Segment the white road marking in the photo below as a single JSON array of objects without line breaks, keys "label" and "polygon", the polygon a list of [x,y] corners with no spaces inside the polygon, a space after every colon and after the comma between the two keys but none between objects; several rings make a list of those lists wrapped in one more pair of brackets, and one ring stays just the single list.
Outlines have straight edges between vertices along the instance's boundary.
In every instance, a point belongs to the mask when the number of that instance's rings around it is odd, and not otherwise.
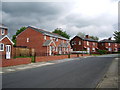
[{"label": "white road marking", "polygon": [[1,74],[5,72],[0,72],[0,74]]},{"label": "white road marking", "polygon": [[116,60],[120,59],[120,58],[115,58]]},{"label": "white road marking", "polygon": [[13,69],[7,69],[7,71],[16,71]]}]

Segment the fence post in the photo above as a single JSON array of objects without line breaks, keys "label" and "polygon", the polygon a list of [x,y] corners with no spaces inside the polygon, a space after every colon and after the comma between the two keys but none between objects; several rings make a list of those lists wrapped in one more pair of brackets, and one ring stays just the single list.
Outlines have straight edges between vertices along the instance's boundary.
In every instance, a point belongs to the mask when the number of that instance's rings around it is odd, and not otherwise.
[{"label": "fence post", "polygon": [[68,54],[68,58],[70,58],[70,54]]},{"label": "fence post", "polygon": [[35,52],[32,59],[32,63],[33,61],[35,64],[36,60],[36,53]]}]

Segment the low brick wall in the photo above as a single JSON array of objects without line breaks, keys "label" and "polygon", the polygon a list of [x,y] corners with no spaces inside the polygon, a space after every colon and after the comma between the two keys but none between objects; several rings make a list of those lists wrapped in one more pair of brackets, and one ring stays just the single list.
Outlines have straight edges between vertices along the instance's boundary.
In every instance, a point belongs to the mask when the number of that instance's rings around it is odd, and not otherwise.
[{"label": "low brick wall", "polygon": [[[57,56],[45,56],[37,57],[35,58],[35,62],[39,62],[48,61],[56,60],[68,58],[68,55],[61,55]],[[77,55],[78,54],[74,54],[70,55],[70,58],[73,58],[82,56],[81,54]],[[88,54],[84,54],[83,56],[89,56]]]},{"label": "low brick wall", "polygon": [[35,62],[39,62],[48,61],[56,60],[68,58],[68,55],[62,55],[58,56],[45,56],[37,57],[35,58]]},{"label": "low brick wall", "polygon": [[9,60],[3,59],[2,61],[2,65],[0,65],[0,67],[15,66],[13,65],[16,65],[27,64],[31,63],[31,58],[18,58],[14,59],[7,59]]}]

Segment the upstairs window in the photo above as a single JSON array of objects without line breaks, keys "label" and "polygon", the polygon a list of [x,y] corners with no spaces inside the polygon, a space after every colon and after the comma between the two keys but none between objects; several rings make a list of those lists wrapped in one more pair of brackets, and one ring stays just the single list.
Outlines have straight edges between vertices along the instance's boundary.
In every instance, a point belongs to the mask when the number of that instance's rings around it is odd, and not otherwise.
[{"label": "upstairs window", "polygon": [[81,41],[79,41],[79,45],[81,45]]},{"label": "upstairs window", "polygon": [[44,37],[44,40],[46,40],[46,34]]},{"label": "upstairs window", "polygon": [[89,42],[87,40],[87,45],[89,45]]},{"label": "upstairs window", "polygon": [[0,51],[4,51],[4,44],[2,43],[0,43]]},{"label": "upstairs window", "polygon": [[1,35],[4,35],[5,31],[4,29],[1,29]]},{"label": "upstairs window", "polygon": [[50,37],[50,41],[51,40],[54,38]]},{"label": "upstairs window", "polygon": [[112,45],[110,44],[112,43],[108,43],[108,46]]},{"label": "upstairs window", "polygon": [[76,45],[76,41],[72,41],[72,45]]},{"label": "upstairs window", "polygon": [[93,42],[94,47],[96,43]]},{"label": "upstairs window", "polygon": [[27,38],[27,42],[29,42],[29,38]]},{"label": "upstairs window", "polygon": [[115,43],[115,46],[117,46],[117,43]]}]

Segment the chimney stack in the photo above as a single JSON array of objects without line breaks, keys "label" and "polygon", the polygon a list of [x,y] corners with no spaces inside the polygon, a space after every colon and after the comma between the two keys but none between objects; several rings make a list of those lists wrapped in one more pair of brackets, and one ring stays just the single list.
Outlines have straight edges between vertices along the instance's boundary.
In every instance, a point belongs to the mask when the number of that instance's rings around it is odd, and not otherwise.
[{"label": "chimney stack", "polygon": [[89,35],[86,35],[86,38],[89,38]]},{"label": "chimney stack", "polygon": [[108,40],[111,40],[112,37],[109,37]]}]

